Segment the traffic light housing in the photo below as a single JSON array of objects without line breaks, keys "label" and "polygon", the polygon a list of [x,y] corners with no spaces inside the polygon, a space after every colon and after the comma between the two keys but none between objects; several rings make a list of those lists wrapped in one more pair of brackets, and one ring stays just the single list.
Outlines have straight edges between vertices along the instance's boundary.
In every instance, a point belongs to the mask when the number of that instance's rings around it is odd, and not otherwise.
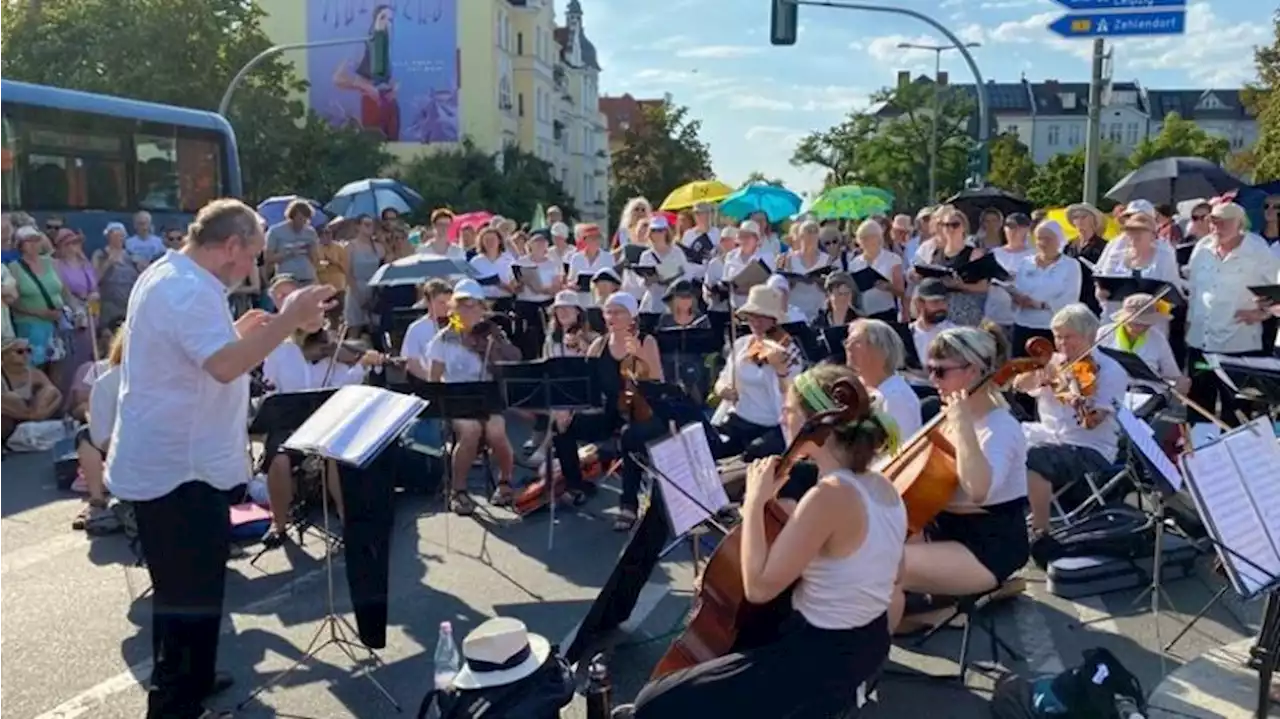
[{"label": "traffic light housing", "polygon": [[798,5],[792,0],[772,0],[770,41],[772,45],[789,46],[796,44],[798,31]]}]

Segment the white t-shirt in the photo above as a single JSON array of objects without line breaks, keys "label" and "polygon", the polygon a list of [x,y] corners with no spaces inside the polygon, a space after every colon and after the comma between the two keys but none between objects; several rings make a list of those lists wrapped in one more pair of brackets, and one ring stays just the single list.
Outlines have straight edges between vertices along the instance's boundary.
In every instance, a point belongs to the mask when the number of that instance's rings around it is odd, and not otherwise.
[{"label": "white t-shirt", "polygon": [[[505,285],[513,281],[512,267],[513,259],[509,253],[502,252],[493,260],[482,254],[478,254],[471,258],[470,263],[476,272],[478,278],[488,278],[496,275],[500,283]],[[487,298],[502,298],[511,297],[511,293],[504,288],[496,285],[482,285]]]},{"label": "white t-shirt", "polygon": [[455,334],[450,332],[439,332],[428,344],[426,353],[429,363],[441,362],[444,366],[443,382],[469,382],[486,381],[490,379],[488,369],[483,365],[482,358],[462,345]]},{"label": "white t-shirt", "polygon": [[171,251],[150,266],[138,279],[130,295],[125,326],[126,337],[118,409],[106,470],[106,486],[120,499],[145,502],[166,495],[187,481],[200,480],[220,490],[229,490],[250,478],[248,455],[249,377],[247,373],[224,384],[205,371],[203,364],[220,349],[239,339],[230,312],[226,285],[183,253]]},{"label": "white t-shirt", "polygon": [[[992,283],[989,290],[983,315],[990,321],[1000,325],[1011,325],[1015,323],[1015,309],[1011,296],[1006,289]],[[1026,258],[1034,256],[1034,249],[1028,246],[1019,251],[1012,251],[1004,246],[993,248],[992,252],[999,264],[1012,276],[1010,281],[1016,282],[1016,276],[1021,263]]]},{"label": "white t-shirt", "polygon": [[[869,263],[864,255],[857,255],[850,262],[849,270],[851,274],[870,267],[889,281],[892,277],[893,268],[903,265],[902,259],[895,253],[886,249],[882,249],[873,261]],[[864,315],[872,315],[896,309],[897,305],[896,299],[892,293],[876,288],[872,288],[860,294],[859,300]]]},{"label": "white t-shirt", "polygon": [[[522,275],[527,278],[530,273],[536,273],[543,287],[550,287],[555,280],[562,272],[562,264],[555,259],[550,257],[537,264],[531,259],[526,257],[517,263],[521,268]],[[516,297],[521,300],[535,302],[544,302],[549,301],[553,298],[551,293],[539,293],[524,285]]]},{"label": "white t-shirt", "polygon": [[[998,407],[974,421],[974,428],[981,448],[991,470],[991,482],[987,496],[981,506],[991,506],[1026,497],[1028,493],[1027,466],[1027,441],[1020,424],[1007,408]],[[961,488],[957,488],[955,501],[967,504],[973,504]]]},{"label": "white t-shirt", "polygon": [[[270,353],[263,363],[263,378],[273,386],[277,392],[295,392],[362,383],[366,374],[366,368],[360,364],[352,365],[335,362],[330,373],[328,359],[308,363],[301,348],[291,340],[287,340]],[[324,378],[329,375],[327,384]]]},{"label": "white t-shirt", "polygon": [[907,381],[899,374],[893,374],[882,382],[875,390],[881,397],[883,410],[893,418],[903,441],[914,435],[922,425],[921,404],[918,396]]},{"label": "white t-shirt", "polygon": [[1077,422],[1074,410],[1058,401],[1045,387],[1031,393],[1037,400],[1039,422],[1021,425],[1030,445],[1070,445],[1094,449],[1109,462],[1114,462],[1117,456],[1119,427],[1113,409],[1123,403],[1128,385],[1128,375],[1118,363],[1096,350],[1093,357],[1098,366],[1096,390],[1092,399],[1095,407],[1107,411],[1105,420],[1094,429],[1086,429]]},{"label": "white t-shirt", "polygon": [[115,366],[98,375],[92,385],[89,401],[89,428],[91,443],[100,448],[105,447],[112,434],[117,416],[122,371],[119,366]]},{"label": "white t-shirt", "polygon": [[[584,274],[588,277],[593,277],[598,270],[614,268],[615,264],[612,254],[604,251],[599,251],[593,260],[583,251],[576,251],[569,258],[569,267],[568,280],[571,286],[576,289],[579,276]],[[586,307],[591,307],[596,305],[591,293],[592,292],[579,292],[579,301]]]},{"label": "white t-shirt", "polygon": [[1081,262],[1063,254],[1047,267],[1042,268],[1037,264],[1034,253],[1020,261],[1016,271],[1015,289],[1036,301],[1048,304],[1048,309],[1019,308],[1015,309],[1015,324],[1028,328],[1046,330],[1050,329],[1053,315],[1065,306],[1079,301],[1082,282]]},{"label": "white t-shirt", "polygon": [[400,357],[407,359],[416,359],[425,366],[428,364],[427,351],[429,344],[439,331],[439,325],[435,319],[429,315],[425,315],[409,325],[405,333],[400,350]]},{"label": "white t-shirt", "polygon": [[927,364],[927,351],[929,345],[935,337],[943,331],[956,326],[952,321],[946,320],[929,328],[921,327],[919,319],[910,324],[917,355],[922,364]]},{"label": "white t-shirt", "polygon": [[125,250],[131,256],[148,261],[152,261],[165,254],[167,250],[162,237],[153,234],[143,237],[132,235],[125,239]]},{"label": "white t-shirt", "polygon": [[[758,365],[747,357],[747,352],[752,342],[752,336],[748,334],[738,338],[734,348],[733,361],[726,363],[716,383],[717,388],[736,387],[739,397],[733,411],[742,419],[760,426],[777,426],[781,422],[783,399],[778,375],[770,365]],[[793,355],[788,376],[793,379],[801,373],[802,367],[798,349],[794,343],[792,347]],[[733,367],[736,362],[736,379]]]}]

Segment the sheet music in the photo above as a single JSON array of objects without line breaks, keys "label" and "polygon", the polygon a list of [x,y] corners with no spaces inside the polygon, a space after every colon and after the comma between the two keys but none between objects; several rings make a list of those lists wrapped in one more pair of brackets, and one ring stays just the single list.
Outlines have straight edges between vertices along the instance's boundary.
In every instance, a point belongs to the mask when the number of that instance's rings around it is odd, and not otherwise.
[{"label": "sheet music", "polygon": [[[701,440],[701,446],[683,431],[649,445],[649,458],[658,475],[657,479],[663,487],[663,496],[673,532],[678,536],[689,532],[729,503],[721,485],[718,498],[703,484],[706,471],[698,457],[706,458],[711,456],[707,446],[705,433],[699,433],[696,438]],[[719,486],[718,473],[714,474],[714,483]],[[706,455],[702,454],[702,447],[706,447]],[[701,430],[701,424],[693,425]],[[710,466],[715,467],[713,459]],[[690,449],[686,450],[687,442]]]},{"label": "sheet music", "polygon": [[681,429],[680,433],[687,455],[687,459],[694,470],[695,478],[701,490],[707,508],[716,513],[731,503],[720,479],[719,468],[711,450],[705,427],[702,423],[692,423]]},{"label": "sheet music", "polygon": [[1226,442],[1217,442],[1192,453],[1183,455],[1182,466],[1188,478],[1192,480],[1193,494],[1198,509],[1219,543],[1232,551],[1217,550],[1231,578],[1236,591],[1246,597],[1251,597],[1271,581],[1270,575],[1280,576],[1280,556],[1257,509],[1254,505]]},{"label": "sheet music", "polygon": [[[1126,392],[1123,399],[1123,407],[1133,413],[1137,412],[1148,402],[1156,398],[1153,394],[1141,392]],[[1148,434],[1155,432],[1147,423],[1143,422],[1142,424]]]},{"label": "sheet music", "polygon": [[1269,417],[1260,417],[1244,427],[1235,430],[1224,440],[1273,544],[1280,551],[1280,445],[1277,441]]},{"label": "sheet music", "polygon": [[321,456],[357,466],[364,466],[418,415],[428,404],[416,396],[401,394],[370,386],[354,385],[343,387],[326,402],[283,443],[284,447]]},{"label": "sheet music", "polygon": [[1127,407],[1122,407],[1117,413],[1117,418],[1122,428],[1139,451],[1162,476],[1175,492],[1181,490],[1183,482],[1182,476],[1163,450],[1158,445],[1154,437],[1154,431],[1149,424],[1139,418]]}]

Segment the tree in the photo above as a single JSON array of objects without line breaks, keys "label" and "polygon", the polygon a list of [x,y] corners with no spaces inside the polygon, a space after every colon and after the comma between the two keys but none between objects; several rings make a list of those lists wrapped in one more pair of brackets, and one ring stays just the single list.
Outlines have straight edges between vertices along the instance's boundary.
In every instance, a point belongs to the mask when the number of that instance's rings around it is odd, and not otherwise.
[{"label": "tree", "polygon": [[1254,173],[1254,182],[1260,183],[1280,179],[1280,96],[1277,92],[1277,86],[1280,82],[1280,9],[1273,14],[1273,39],[1270,45],[1258,47],[1255,51],[1255,63],[1259,77],[1258,82],[1247,86],[1244,96],[1246,106],[1257,120],[1259,133],[1253,149],[1252,162]]},{"label": "tree", "polygon": [[1155,135],[1149,135],[1140,141],[1128,159],[1129,169],[1136,169],[1150,161],[1170,157],[1190,156],[1203,158],[1221,164],[1226,158],[1230,150],[1230,144],[1227,139],[1208,134],[1194,121],[1184,119],[1174,111],[1165,117],[1160,132]]},{"label": "tree", "polygon": [[511,145],[498,156],[484,153],[467,137],[458,147],[423,155],[412,160],[402,167],[398,174],[402,181],[419,191],[425,200],[417,211],[415,219],[425,222],[434,208],[447,207],[458,213],[486,210],[522,223],[532,218],[537,202],[559,206],[569,218],[577,214],[571,198],[554,175],[551,164]]},{"label": "tree", "polygon": [[1003,132],[989,142],[990,160],[990,171],[987,178],[989,184],[1025,196],[1035,177],[1037,168],[1026,145],[1022,143],[1016,133]]},{"label": "tree", "polygon": [[[1052,157],[1048,163],[1039,167],[1028,187],[1026,197],[1033,205],[1043,208],[1061,207],[1081,201],[1084,182],[1085,150],[1082,146],[1070,154],[1058,154]],[[1109,147],[1103,147],[1099,172],[1099,186],[1104,191],[1109,190],[1122,176],[1121,162],[1116,158]],[[1099,201],[1100,208],[1107,209],[1115,203],[1102,197]]]},{"label": "tree", "polygon": [[609,218],[619,218],[626,200],[643,195],[656,205],[671,191],[689,182],[713,178],[709,147],[700,137],[701,121],[690,118],[688,108],[664,102],[642,108],[644,116],[625,131],[621,147],[612,154],[612,190],[609,202]]},{"label": "tree", "polygon": [[[272,44],[261,27],[265,13],[257,3],[232,0],[62,0],[55,3],[8,4],[0,38],[5,50],[0,65],[6,78],[214,111],[231,78],[249,60]],[[259,64],[237,88],[228,116],[236,130],[246,197],[255,201],[271,194],[295,192],[323,200],[343,182],[377,174],[390,159],[378,138],[353,127],[336,129],[308,112],[297,98],[306,86],[290,64],[276,57]]]},{"label": "tree", "polygon": [[[934,111],[935,85],[929,82],[915,82],[896,88],[886,88],[872,96],[873,106],[878,110],[852,111],[842,123],[826,130],[812,133],[800,142],[791,161],[796,166],[815,164],[828,169],[826,185],[858,184],[875,186],[892,192],[900,208],[917,207],[928,204],[962,189],[966,174],[967,153],[974,144],[968,130],[974,104],[965,92],[949,88],[938,88],[936,116]],[[933,141],[935,122],[937,133],[936,177],[939,197],[928,197],[929,161],[925,150]]]},{"label": "tree", "polygon": [[779,178],[769,178],[765,173],[758,171],[751,171],[741,186],[744,187],[752,184],[759,183],[781,187],[785,186],[784,181]]}]

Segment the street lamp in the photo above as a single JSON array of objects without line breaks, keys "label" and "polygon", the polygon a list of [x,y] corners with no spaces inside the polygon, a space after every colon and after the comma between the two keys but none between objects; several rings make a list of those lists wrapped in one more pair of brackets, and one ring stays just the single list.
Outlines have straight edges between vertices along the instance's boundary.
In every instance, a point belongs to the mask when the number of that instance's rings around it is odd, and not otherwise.
[{"label": "street lamp", "polygon": [[[932,110],[933,114],[932,131],[930,141],[928,182],[929,186],[929,201],[934,203],[936,196],[936,172],[938,149],[938,137],[940,85],[940,65],[942,52],[959,49],[957,45],[932,45],[903,42],[896,45],[900,49],[915,49],[933,52],[935,56],[935,81]],[[982,44],[975,42],[963,44],[963,48],[979,48]]]},{"label": "street lamp", "polygon": [[248,61],[237,73],[232,79],[225,90],[218,107],[218,114],[226,118],[233,94],[245,77],[259,64],[269,58],[287,51],[302,49],[309,49],[350,44],[368,43],[372,41],[372,36],[344,38],[307,42],[282,44],[269,47]]}]

